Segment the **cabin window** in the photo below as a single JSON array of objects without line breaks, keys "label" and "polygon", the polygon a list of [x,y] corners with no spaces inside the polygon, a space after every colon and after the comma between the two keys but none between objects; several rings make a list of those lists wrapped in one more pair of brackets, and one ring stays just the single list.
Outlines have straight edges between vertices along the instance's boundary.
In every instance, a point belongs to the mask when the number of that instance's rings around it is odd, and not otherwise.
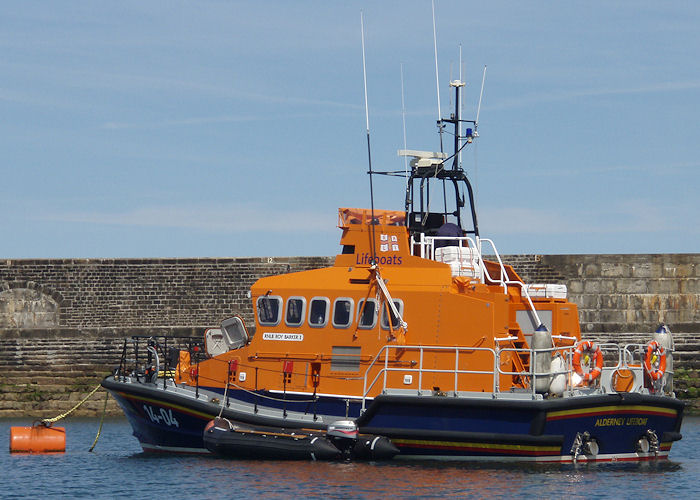
[{"label": "cabin window", "polygon": [[306,304],[306,299],[302,297],[290,297],[287,301],[285,324],[289,326],[297,327],[302,325],[304,319]]},{"label": "cabin window", "polygon": [[327,326],[328,320],[328,311],[330,307],[330,299],[323,297],[313,297],[310,302],[308,321],[310,326],[319,328]]},{"label": "cabin window", "polygon": [[282,298],[278,296],[272,296],[266,295],[258,298],[257,303],[258,320],[261,326],[275,326],[279,324],[281,319],[282,305]]},{"label": "cabin window", "polygon": [[378,308],[377,310],[377,302],[374,298],[373,299],[361,300],[358,305],[358,328],[365,329],[373,329],[376,325]]},{"label": "cabin window", "polygon": [[[389,306],[388,302],[383,302],[382,307],[382,312],[380,324],[382,328],[388,330],[389,328],[389,323],[388,319],[390,314],[391,320],[391,329],[393,330],[399,328],[399,319],[393,312]],[[403,301],[399,299],[394,299],[393,302],[400,316],[403,316]]]},{"label": "cabin window", "polygon": [[349,327],[353,320],[354,301],[350,298],[339,298],[335,300],[333,308],[333,318],[332,323],[335,328],[345,328]]}]

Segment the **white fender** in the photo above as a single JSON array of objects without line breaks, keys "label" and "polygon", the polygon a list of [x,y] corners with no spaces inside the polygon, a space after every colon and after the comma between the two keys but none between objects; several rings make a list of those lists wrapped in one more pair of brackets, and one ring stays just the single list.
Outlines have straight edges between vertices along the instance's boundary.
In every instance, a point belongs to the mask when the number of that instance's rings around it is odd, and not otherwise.
[{"label": "white fender", "polygon": [[[564,360],[561,356],[557,355],[551,362],[551,373],[553,374],[551,383],[549,389],[549,393],[560,395],[566,390],[566,374],[564,372],[566,368]],[[562,373],[555,373],[560,372]]]},{"label": "white fender", "polygon": [[662,386],[664,391],[669,393],[673,392],[673,357],[672,353],[674,346],[672,335],[670,329],[665,324],[661,324],[654,334],[652,336],[652,340],[658,342],[664,349],[666,353],[666,370],[663,376],[662,381],[663,381]]},{"label": "white fender", "polygon": [[[549,349],[553,347],[552,338],[551,334],[544,325],[540,325],[532,335],[531,345],[533,350],[542,349]],[[551,373],[551,361],[552,363],[551,351],[544,351],[546,352],[534,353],[534,365],[535,373]],[[548,391],[550,386],[551,375],[540,375],[535,377],[535,390],[539,393],[544,393]]]}]

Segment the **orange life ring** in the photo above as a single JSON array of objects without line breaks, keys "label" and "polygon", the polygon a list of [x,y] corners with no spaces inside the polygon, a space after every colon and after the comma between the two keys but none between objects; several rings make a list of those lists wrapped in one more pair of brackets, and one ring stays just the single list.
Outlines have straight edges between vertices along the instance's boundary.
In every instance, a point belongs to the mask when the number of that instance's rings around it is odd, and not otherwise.
[{"label": "orange life ring", "polygon": [[666,368],[666,350],[656,341],[651,341],[647,346],[644,362],[644,366],[651,379],[655,381],[660,379],[664,375]]},{"label": "orange life ring", "polygon": [[[596,379],[601,374],[603,365],[603,356],[601,350],[591,341],[582,341],[577,344],[572,361],[573,367],[577,374],[581,376],[583,382],[590,383]],[[594,357],[595,365],[588,373],[584,373],[582,368],[581,359],[584,353],[587,353],[585,357]]]}]

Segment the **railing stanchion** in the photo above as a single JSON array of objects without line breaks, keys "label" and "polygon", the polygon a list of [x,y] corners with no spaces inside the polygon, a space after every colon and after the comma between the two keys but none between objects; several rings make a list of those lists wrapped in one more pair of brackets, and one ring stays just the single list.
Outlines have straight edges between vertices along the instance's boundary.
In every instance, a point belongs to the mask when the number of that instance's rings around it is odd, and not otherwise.
[{"label": "railing stanchion", "polygon": [[456,398],[458,391],[458,382],[459,360],[459,348],[455,347],[455,363],[454,384],[454,395]]},{"label": "railing stanchion", "polygon": [[424,347],[420,346],[419,357],[419,366],[418,368],[419,372],[418,391],[418,395],[422,394],[421,393],[422,385],[423,363],[423,348]]},{"label": "railing stanchion", "polygon": [[168,353],[167,340],[167,336],[165,336],[164,339],[164,346],[163,350],[164,350],[163,354],[165,362],[164,364],[163,377],[163,388],[165,391],[166,387],[166,383],[167,375],[170,370],[169,362],[170,364]]},{"label": "railing stanchion", "polygon": [[494,353],[493,382],[493,394],[496,395],[500,390],[500,385],[499,381],[500,377],[500,347],[496,344]]},{"label": "railing stanchion", "polygon": [[119,371],[118,372],[121,377],[121,381],[124,382],[126,379],[125,375],[127,363],[126,360],[127,345],[127,341],[128,340],[124,339],[122,354],[119,367]]},{"label": "railing stanchion", "polygon": [[385,393],[387,388],[387,383],[388,363],[389,350],[388,347],[385,351],[385,361],[384,365],[383,384],[383,393]]}]

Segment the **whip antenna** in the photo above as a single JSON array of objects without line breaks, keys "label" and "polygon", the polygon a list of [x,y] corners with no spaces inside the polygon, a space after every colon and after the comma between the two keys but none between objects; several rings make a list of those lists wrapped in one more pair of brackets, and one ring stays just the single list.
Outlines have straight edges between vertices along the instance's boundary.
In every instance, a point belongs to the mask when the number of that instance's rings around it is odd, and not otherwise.
[{"label": "whip antenna", "polygon": [[[459,81],[464,82],[462,72],[463,67],[462,56],[462,45],[460,42],[459,47]],[[461,170],[462,167],[462,161],[461,146],[458,153],[458,165]],[[457,136],[461,138],[461,123],[458,124]],[[460,107],[459,111],[460,115],[462,114],[464,98],[460,103]]]},{"label": "whip antenna", "polygon": [[[479,191],[478,168],[478,141],[475,147],[474,153],[475,175],[475,203],[478,209]],[[482,81],[478,105],[476,117],[474,125],[474,134],[477,135],[479,116],[482,100],[485,81],[486,65],[484,65],[482,77]]]},{"label": "whip antenna", "polygon": [[437,43],[436,31],[435,10],[435,2],[436,1],[432,0],[432,16],[433,24],[434,46],[435,71],[436,75],[437,104],[438,110],[438,121],[440,141],[440,151],[443,152],[443,133],[441,109],[440,100],[440,92],[439,81],[438,66]]},{"label": "whip antenna", "polygon": [[475,132],[478,125],[479,117],[482,100],[484,87],[486,70],[486,65],[484,65],[481,88],[480,93],[477,111],[475,122]]},{"label": "whip antenna", "polygon": [[361,29],[362,51],[363,70],[364,92],[366,119],[366,125],[367,147],[368,157],[370,190],[371,206],[371,230],[370,234],[372,251],[372,259],[371,266],[376,264],[375,226],[374,204],[373,195],[373,174],[371,158],[370,135],[367,87],[365,50],[364,29],[363,13],[361,10]]},{"label": "whip antenna", "polygon": [[[401,94],[402,110],[403,132],[403,138],[404,150],[408,149],[407,148],[406,129],[406,112],[405,108],[404,87],[404,80],[403,63],[401,63]],[[408,169],[408,157],[404,155],[404,163],[406,178],[407,187],[409,178]]]}]

